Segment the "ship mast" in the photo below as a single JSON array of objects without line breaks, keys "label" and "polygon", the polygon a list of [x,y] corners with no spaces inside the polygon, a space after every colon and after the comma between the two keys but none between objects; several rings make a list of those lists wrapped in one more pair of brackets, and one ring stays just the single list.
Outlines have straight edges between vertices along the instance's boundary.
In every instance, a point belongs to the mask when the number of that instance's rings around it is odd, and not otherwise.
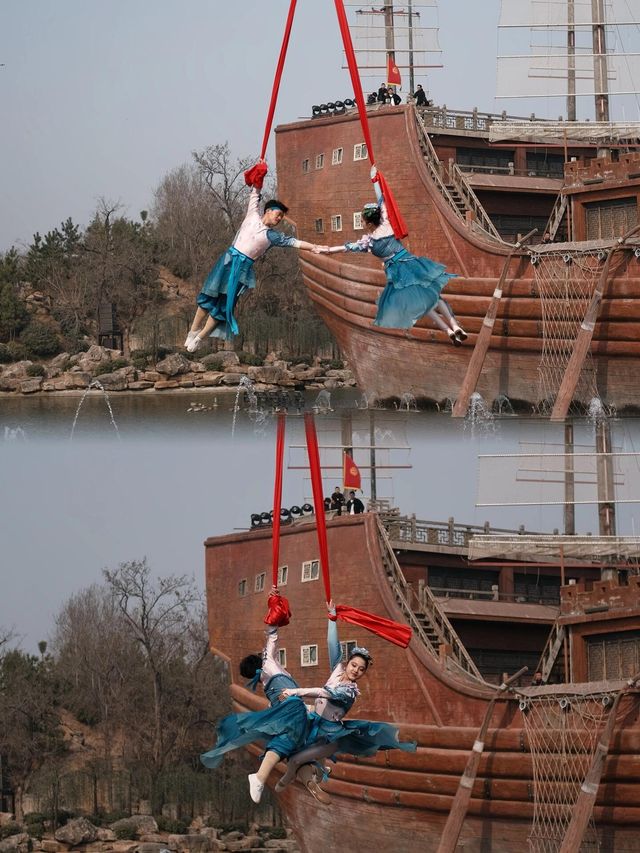
[{"label": "ship mast", "polygon": [[575,19],[575,0],[567,0],[567,110],[567,117],[568,121],[576,121],[576,68],[575,64],[576,42]]},{"label": "ship mast", "polygon": [[605,7],[604,0],[591,0],[593,29],[593,39],[595,98],[595,116],[597,121],[609,122],[608,72],[606,46],[605,19]]}]

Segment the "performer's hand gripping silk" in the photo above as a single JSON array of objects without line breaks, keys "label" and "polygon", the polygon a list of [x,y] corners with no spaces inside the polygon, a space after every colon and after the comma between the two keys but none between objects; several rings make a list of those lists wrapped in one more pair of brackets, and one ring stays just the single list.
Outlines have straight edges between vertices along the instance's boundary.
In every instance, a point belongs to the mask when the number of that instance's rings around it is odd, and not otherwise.
[{"label": "performer's hand gripping silk", "polygon": [[328,643],[329,655],[332,671],[324,687],[314,688],[286,688],[280,696],[285,703],[296,697],[315,699],[315,707],[311,717],[311,724],[305,748],[289,757],[287,770],[274,789],[281,792],[295,777],[298,767],[330,757],[337,753],[347,753],[359,756],[371,756],[379,750],[396,749],[415,752],[416,742],[400,742],[398,729],[389,723],[360,720],[344,720],[345,714],[349,711],[359,694],[357,683],[367,672],[373,661],[367,649],[363,647],[355,647],[350,651],[346,665],[341,661],[342,651],[338,637],[335,606],[329,601]]},{"label": "performer's hand gripping silk", "polygon": [[275,199],[266,202],[262,216],[259,208],[261,195],[258,188],[253,185],[249,198],[247,213],[231,247],[221,256],[207,277],[197,298],[197,310],[184,345],[189,352],[196,351],[207,336],[228,339],[238,334],[238,327],[234,312],[239,297],[248,289],[254,288],[256,283],[253,267],[255,261],[261,257],[272,247],[289,247],[319,252],[321,247],[283,234],[275,229],[289,210],[285,204]]},{"label": "performer's hand gripping silk", "polygon": [[345,251],[354,252],[370,252],[383,261],[387,283],[378,301],[374,325],[386,328],[410,329],[425,313],[443,331],[448,335],[452,344],[459,346],[468,336],[458,323],[449,306],[441,296],[441,292],[454,274],[447,273],[444,266],[426,257],[419,257],[410,253],[394,235],[381,189],[376,179],[377,171],[373,166],[371,174],[378,203],[366,204],[361,213],[367,232],[360,240],[329,248],[330,253]]}]

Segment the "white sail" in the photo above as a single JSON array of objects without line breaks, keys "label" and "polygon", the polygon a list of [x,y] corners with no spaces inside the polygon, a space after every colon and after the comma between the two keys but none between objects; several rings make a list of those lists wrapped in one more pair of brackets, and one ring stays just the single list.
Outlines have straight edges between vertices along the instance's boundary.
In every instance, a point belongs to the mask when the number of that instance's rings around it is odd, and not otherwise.
[{"label": "white sail", "polygon": [[[497,98],[567,97],[569,71],[575,69],[575,95],[581,96],[637,94],[640,83],[640,0],[606,0],[601,4],[603,21],[594,21],[592,0],[502,0],[499,24],[499,43],[497,85]],[[601,53],[594,51],[593,25],[603,25],[606,54],[606,82],[598,82],[594,70],[594,61]],[[574,32],[575,51],[568,48],[568,29]]]}]

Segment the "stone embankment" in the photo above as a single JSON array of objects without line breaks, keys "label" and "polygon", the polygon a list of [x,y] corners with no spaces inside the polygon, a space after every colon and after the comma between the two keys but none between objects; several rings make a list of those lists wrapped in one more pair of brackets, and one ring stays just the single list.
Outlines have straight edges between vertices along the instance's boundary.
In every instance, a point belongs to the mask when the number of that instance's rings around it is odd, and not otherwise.
[{"label": "stone embankment", "polygon": [[129,853],[219,853],[242,851],[249,853],[299,853],[299,848],[290,830],[252,825],[246,833],[236,830],[228,830],[207,826],[200,817],[192,822],[187,834],[173,834],[160,832],[154,817],[146,815],[136,815],[117,821],[108,827],[96,827],[87,818],[81,817],[70,821],[57,830],[52,837],[35,838],[26,832],[19,832],[0,840],[0,853],[29,853],[34,850],[46,853]]},{"label": "stone embankment", "polygon": [[356,384],[351,371],[316,357],[311,362],[289,362],[278,358],[276,354],[270,354],[262,365],[242,364],[237,352],[224,351],[206,356],[200,360],[191,360],[181,353],[173,353],[155,364],[125,363],[119,352],[95,345],[86,352],[71,355],[62,353],[43,365],[22,361],[0,367],[0,392],[28,395],[40,392],[84,391],[96,380],[109,392],[133,391],[140,392],[208,388],[231,388],[239,385],[244,377],[248,377],[259,390],[287,388],[298,390],[325,388],[329,390]]}]

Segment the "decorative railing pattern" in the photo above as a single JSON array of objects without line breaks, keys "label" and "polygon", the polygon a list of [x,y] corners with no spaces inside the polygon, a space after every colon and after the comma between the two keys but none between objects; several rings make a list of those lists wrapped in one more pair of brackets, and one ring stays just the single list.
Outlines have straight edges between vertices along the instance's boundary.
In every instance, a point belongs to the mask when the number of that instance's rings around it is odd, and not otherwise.
[{"label": "decorative railing pattern", "polygon": [[524,121],[545,121],[536,118],[534,113],[528,117],[522,117],[508,116],[505,111],[499,114],[480,112],[476,107],[471,111],[450,110],[444,105],[421,108],[417,108],[418,114],[429,127],[456,130],[478,133],[488,133],[490,126],[495,123],[501,122]]},{"label": "decorative railing pattern", "polygon": [[379,516],[391,540],[398,543],[414,543],[428,545],[438,545],[459,548],[467,548],[470,540],[475,534],[502,533],[517,533],[523,535],[527,532],[522,524],[517,531],[494,528],[487,522],[482,526],[456,524],[454,519],[450,518],[447,522],[420,520],[413,515],[409,516],[402,516],[390,513]]},{"label": "decorative railing pattern", "polygon": [[[406,580],[394,552],[383,522],[379,519],[378,528],[382,560],[397,601],[410,625],[421,641],[426,650],[446,668],[455,673],[485,684],[484,680],[456,632],[425,582],[419,582],[417,591]],[[441,654],[441,646],[446,648],[446,653]]]}]

